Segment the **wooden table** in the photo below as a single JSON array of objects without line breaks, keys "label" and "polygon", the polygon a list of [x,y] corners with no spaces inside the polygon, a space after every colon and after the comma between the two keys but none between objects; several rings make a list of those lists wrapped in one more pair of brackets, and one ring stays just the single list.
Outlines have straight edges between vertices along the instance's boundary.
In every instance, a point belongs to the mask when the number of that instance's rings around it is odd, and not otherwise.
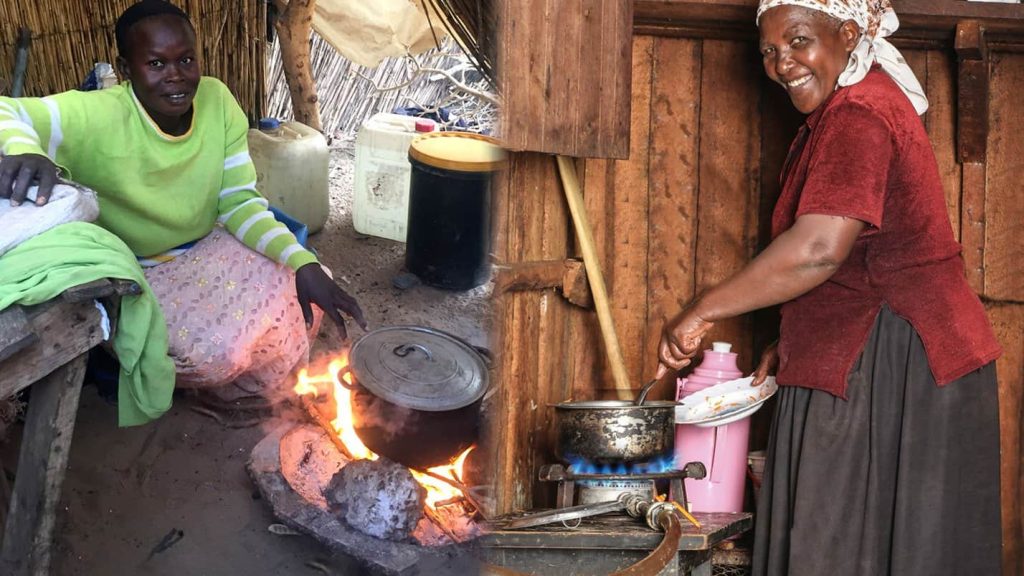
[{"label": "wooden table", "polygon": [[[639,520],[622,513],[612,513],[582,520],[577,528],[567,528],[560,523],[518,530],[496,530],[482,537],[478,542],[488,563],[515,571],[542,576],[592,576],[620,570],[643,558],[661,542],[663,534],[649,528]],[[684,521],[676,562],[667,567],[661,574],[668,576],[684,575],[710,576],[712,549],[719,542],[743,533],[752,527],[752,515],[745,513],[694,513],[702,525],[699,529]]]},{"label": "wooden table", "polygon": [[[117,311],[118,295],[138,292],[139,286],[129,282],[101,280],[70,289],[59,297],[39,305],[28,307],[13,306],[0,312],[0,400],[31,386],[31,397],[26,417],[16,476],[0,545],[0,574],[15,576],[42,576],[49,573],[50,554],[56,509],[66,468],[82,384],[89,350],[103,341],[102,315],[95,302],[99,298],[109,298],[106,310]],[[112,326],[117,314],[111,314]]]}]

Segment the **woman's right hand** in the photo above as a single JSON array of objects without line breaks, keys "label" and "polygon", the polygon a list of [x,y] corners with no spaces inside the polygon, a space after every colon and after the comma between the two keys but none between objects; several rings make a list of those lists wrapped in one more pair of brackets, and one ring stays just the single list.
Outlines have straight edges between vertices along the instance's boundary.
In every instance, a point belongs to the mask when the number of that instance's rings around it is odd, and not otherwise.
[{"label": "woman's right hand", "polygon": [[752,375],[754,378],[750,386],[759,386],[764,383],[767,377],[777,369],[779,360],[777,348],[779,342],[776,340],[767,347],[762,354],[760,362],[757,368]]},{"label": "woman's right hand", "polygon": [[659,354],[659,365],[655,377],[659,379],[671,369],[678,370],[691,363],[691,359],[697,354],[703,336],[713,327],[713,323],[702,318],[696,313],[696,302],[694,302],[664,324],[658,350]]},{"label": "woman's right hand", "polygon": [[57,167],[48,157],[38,154],[21,154],[4,156],[0,160],[0,198],[9,198],[11,205],[16,206],[21,204],[26,198],[27,191],[34,181],[38,181],[38,190],[35,202],[36,206],[42,206],[47,202],[57,181],[58,171]]}]

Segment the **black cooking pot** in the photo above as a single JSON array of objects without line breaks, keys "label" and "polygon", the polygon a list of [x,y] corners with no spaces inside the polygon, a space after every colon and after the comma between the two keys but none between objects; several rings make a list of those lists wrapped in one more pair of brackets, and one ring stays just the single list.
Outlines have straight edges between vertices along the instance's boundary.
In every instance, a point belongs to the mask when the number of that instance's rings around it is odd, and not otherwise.
[{"label": "black cooking pot", "polygon": [[411,326],[398,326],[376,330],[361,337],[351,348],[349,370],[353,383],[345,385],[352,390],[353,422],[357,435],[370,450],[406,466],[420,469],[445,464],[478,440],[480,407],[488,385],[488,368],[485,350],[477,348],[450,334],[431,328]]}]

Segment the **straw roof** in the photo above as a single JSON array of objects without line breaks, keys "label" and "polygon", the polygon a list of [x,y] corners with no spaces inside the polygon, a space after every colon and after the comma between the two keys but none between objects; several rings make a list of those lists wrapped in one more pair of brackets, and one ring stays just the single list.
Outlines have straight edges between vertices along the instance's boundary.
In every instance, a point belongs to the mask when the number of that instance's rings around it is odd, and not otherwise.
[{"label": "straw roof", "polygon": [[[116,52],[114,26],[117,16],[135,0],[5,0],[0,3],[0,93],[9,95],[14,66],[18,28],[28,26],[32,37],[24,96],[41,96],[77,88],[98,61],[114,63]],[[204,74],[218,77],[229,86],[244,109],[253,119],[261,115],[265,97],[266,3],[252,0],[172,0],[189,13],[196,28]]]}]

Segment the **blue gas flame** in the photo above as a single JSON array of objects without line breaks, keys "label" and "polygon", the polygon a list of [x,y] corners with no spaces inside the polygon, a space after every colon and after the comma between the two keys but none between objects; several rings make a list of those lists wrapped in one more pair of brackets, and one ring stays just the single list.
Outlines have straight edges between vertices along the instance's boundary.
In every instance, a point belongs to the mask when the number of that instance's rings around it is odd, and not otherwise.
[{"label": "blue gas flame", "polygon": [[652,459],[647,461],[627,463],[623,462],[611,463],[594,463],[581,458],[569,458],[569,472],[575,474],[601,474],[608,475],[647,474],[669,472],[676,469],[674,457],[670,454]]}]

